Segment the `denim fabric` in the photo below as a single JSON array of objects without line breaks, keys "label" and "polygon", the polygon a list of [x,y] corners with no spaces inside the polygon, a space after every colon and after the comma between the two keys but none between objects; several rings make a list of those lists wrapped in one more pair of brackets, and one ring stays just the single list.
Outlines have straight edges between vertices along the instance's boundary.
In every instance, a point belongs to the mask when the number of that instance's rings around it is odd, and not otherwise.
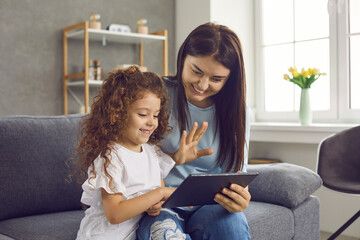
[{"label": "denim fabric", "polygon": [[137,240],[144,240],[184,239],[188,240],[190,239],[197,240],[203,239],[214,240],[231,240],[235,239],[244,240],[250,239],[249,229],[247,221],[245,216],[242,212],[238,213],[230,213],[220,205],[206,205],[193,212],[176,209],[163,209],[159,216],[152,217],[148,215],[144,216],[137,231]]},{"label": "denim fabric", "polygon": [[185,226],[185,222],[183,218],[177,213],[169,209],[162,209],[158,216],[150,216],[146,214],[139,223],[139,227],[137,231],[137,240],[143,240],[141,239],[152,240],[168,239],[185,240],[189,240],[191,239],[189,235],[184,233]]}]

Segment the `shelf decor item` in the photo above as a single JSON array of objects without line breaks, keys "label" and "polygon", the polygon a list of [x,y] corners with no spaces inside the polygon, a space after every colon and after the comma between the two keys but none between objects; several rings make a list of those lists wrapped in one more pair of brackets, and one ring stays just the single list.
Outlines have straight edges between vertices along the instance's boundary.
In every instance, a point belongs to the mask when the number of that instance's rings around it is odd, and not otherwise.
[{"label": "shelf decor item", "polygon": [[137,33],[146,34],[148,34],[148,26],[145,24],[147,24],[147,20],[143,18],[140,18],[137,22]]},{"label": "shelf decor item", "polygon": [[122,24],[110,24],[106,29],[110,31],[117,32],[130,33],[131,31],[131,30],[130,26]]},{"label": "shelf decor item", "polygon": [[102,74],[103,73],[102,68],[100,62],[100,60],[94,60],[94,80],[101,80],[103,79]]},{"label": "shelf decor item", "polygon": [[94,68],[94,61],[93,59],[89,59],[89,68],[88,79],[93,80],[95,79],[94,74],[95,69]]},{"label": "shelf decor item", "polygon": [[90,16],[90,19],[89,28],[96,29],[101,29],[101,25],[100,18],[101,18],[100,14],[96,13],[92,13]]},{"label": "shelf decor item", "polygon": [[303,67],[301,73],[299,73],[296,67],[291,67],[287,70],[291,73],[292,77],[291,78],[288,74],[284,74],[284,79],[288,81],[292,82],[297,85],[301,88],[301,97],[300,101],[299,120],[302,125],[308,125],[312,123],[312,115],[310,97],[310,88],[313,83],[322,75],[326,75],[326,73],[321,73],[319,69],[315,68],[308,68],[306,71]]}]

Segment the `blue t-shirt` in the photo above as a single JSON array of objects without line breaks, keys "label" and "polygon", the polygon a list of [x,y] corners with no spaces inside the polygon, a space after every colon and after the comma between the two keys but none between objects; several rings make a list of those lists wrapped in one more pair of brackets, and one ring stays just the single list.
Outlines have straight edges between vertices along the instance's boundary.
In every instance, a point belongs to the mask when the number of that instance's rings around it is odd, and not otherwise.
[{"label": "blue t-shirt", "polygon": [[[197,147],[198,150],[210,148],[214,149],[214,153],[210,155],[201,157],[191,162],[174,167],[165,179],[165,185],[169,187],[178,187],[181,183],[189,174],[196,173],[218,173],[222,171],[220,167],[216,165],[216,161],[219,151],[219,133],[215,134],[216,126],[215,105],[212,105],[206,108],[199,108],[188,102],[190,118],[190,128],[196,120],[199,126],[205,121],[208,122],[208,127],[201,139]],[[169,105],[168,103],[170,113],[169,120],[169,124],[172,128],[172,133],[165,136],[161,143],[162,150],[167,153],[173,153],[177,151],[179,147],[180,135],[176,114],[176,87],[168,87]],[[248,108],[247,107],[246,120],[246,129],[245,138],[246,142],[244,150],[244,166],[242,170],[245,173],[248,162],[248,151],[247,149],[249,141],[250,129],[250,121]],[[185,130],[189,133],[189,129]]]}]

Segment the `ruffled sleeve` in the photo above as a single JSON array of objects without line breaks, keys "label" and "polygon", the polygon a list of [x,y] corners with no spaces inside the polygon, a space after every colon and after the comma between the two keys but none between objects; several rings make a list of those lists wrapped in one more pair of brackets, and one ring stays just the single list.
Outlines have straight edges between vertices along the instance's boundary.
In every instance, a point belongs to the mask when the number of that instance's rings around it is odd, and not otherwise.
[{"label": "ruffled sleeve", "polygon": [[112,180],[110,184],[110,178],[105,174],[104,165],[103,167],[105,161],[99,156],[95,159],[94,163],[94,167],[95,173],[92,172],[92,166],[89,167],[88,174],[88,179],[84,182],[82,186],[83,192],[81,202],[85,204],[90,206],[102,201],[101,194],[101,187],[110,194],[121,193],[126,197],[126,189],[123,183],[123,179],[127,176],[124,172],[124,168],[120,160],[115,154],[111,154],[111,162],[107,168],[107,172],[112,176]]},{"label": "ruffled sleeve", "polygon": [[164,152],[159,149],[157,149],[157,154],[158,152],[159,158],[160,174],[162,179],[166,177],[174,166],[175,164],[174,160],[168,155],[164,153]]}]

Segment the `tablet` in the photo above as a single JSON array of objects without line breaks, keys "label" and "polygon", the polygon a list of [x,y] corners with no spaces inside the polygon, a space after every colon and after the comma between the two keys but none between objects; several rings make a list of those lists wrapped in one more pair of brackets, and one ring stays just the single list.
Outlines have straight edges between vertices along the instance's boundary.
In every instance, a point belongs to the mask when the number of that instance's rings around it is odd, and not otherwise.
[{"label": "tablet", "polygon": [[249,172],[245,173],[230,173],[208,174],[190,174],[180,185],[167,200],[163,203],[162,208],[171,208],[185,206],[192,206],[205,205],[218,204],[213,200],[216,193],[221,193],[223,188],[229,188],[232,183],[234,183],[245,187],[259,174],[256,172]]}]

